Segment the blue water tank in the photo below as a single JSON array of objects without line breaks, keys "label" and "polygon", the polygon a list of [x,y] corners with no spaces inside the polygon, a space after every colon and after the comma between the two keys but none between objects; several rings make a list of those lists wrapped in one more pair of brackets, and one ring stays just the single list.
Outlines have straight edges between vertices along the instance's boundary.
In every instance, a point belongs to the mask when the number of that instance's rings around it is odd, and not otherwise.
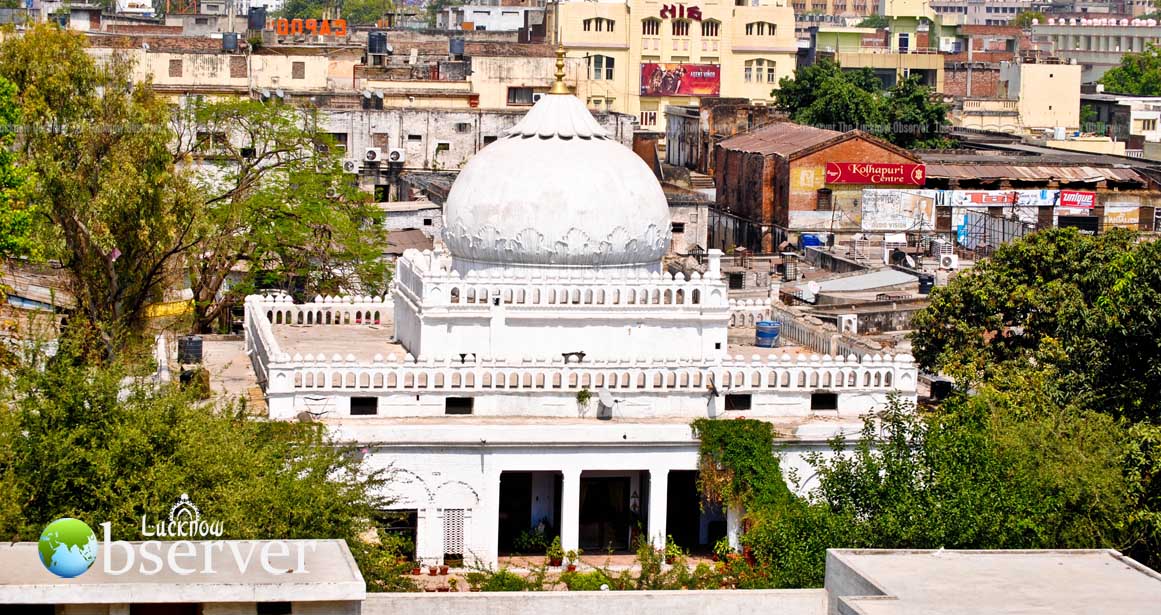
[{"label": "blue water tank", "polygon": [[803,249],[810,247],[816,247],[824,245],[823,241],[819,236],[810,234],[803,234],[800,239],[800,244]]},{"label": "blue water tank", "polygon": [[782,324],[780,321],[760,321],[756,323],[756,347],[771,348],[776,347]]}]

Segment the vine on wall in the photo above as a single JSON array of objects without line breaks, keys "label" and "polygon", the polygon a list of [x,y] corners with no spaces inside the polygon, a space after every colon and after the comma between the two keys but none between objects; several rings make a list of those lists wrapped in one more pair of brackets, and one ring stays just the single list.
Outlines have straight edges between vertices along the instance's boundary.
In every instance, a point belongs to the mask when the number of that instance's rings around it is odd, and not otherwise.
[{"label": "vine on wall", "polygon": [[694,421],[691,425],[694,435],[700,439],[698,490],[711,503],[749,508],[786,503],[792,498],[781,471],[779,461],[773,450],[775,431],[769,422],[750,419],[718,420],[703,418]]}]

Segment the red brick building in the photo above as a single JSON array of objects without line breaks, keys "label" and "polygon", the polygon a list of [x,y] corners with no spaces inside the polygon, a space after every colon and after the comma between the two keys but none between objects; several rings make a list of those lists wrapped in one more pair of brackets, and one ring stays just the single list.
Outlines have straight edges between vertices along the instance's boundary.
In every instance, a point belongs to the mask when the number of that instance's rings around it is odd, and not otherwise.
[{"label": "red brick building", "polygon": [[921,161],[911,153],[861,131],[839,132],[790,123],[778,123],[725,140],[715,146],[717,207],[760,227],[762,252],[773,252],[783,240],[794,240],[803,232],[841,233],[852,226],[848,222],[860,218],[860,202],[864,188],[888,185],[894,187],[923,186],[925,178]]}]

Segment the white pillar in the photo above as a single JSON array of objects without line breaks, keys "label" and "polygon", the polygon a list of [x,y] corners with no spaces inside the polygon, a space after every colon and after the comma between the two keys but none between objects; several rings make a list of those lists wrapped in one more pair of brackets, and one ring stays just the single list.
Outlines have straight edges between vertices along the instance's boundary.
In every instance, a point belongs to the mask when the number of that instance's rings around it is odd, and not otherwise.
[{"label": "white pillar", "polygon": [[498,558],[500,474],[485,473],[484,478],[485,496],[483,500],[484,505],[482,525],[484,533],[485,552],[477,555],[483,562],[489,565],[496,565]]},{"label": "white pillar", "polygon": [[563,551],[575,550],[579,548],[579,518],[580,496],[580,477],[581,471],[577,469],[566,469],[562,472],[561,533],[561,540]]},{"label": "white pillar", "polygon": [[726,522],[727,536],[730,547],[736,551],[741,551],[741,546],[740,542],[743,511],[741,506],[729,505],[727,508],[727,517]]},{"label": "white pillar", "polygon": [[665,549],[667,534],[666,522],[667,518],[667,503],[668,469],[650,469],[649,474],[648,530],[650,543],[657,549]]}]

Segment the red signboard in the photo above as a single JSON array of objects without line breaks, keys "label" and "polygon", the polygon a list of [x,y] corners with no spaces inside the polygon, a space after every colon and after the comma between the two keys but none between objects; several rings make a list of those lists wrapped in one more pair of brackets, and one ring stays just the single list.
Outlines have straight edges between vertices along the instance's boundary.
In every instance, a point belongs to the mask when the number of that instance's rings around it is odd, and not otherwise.
[{"label": "red signboard", "polygon": [[718,96],[720,91],[720,66],[701,64],[672,64],[642,63],[641,82],[641,96]]},{"label": "red signboard", "polygon": [[1081,191],[1061,190],[1060,195],[1059,207],[1064,207],[1082,209],[1092,209],[1096,201],[1096,194],[1093,192]]},{"label": "red signboard", "polygon": [[925,164],[872,163],[850,162],[827,162],[825,183],[846,184],[900,185],[910,185],[921,186],[925,184],[926,176]]}]

